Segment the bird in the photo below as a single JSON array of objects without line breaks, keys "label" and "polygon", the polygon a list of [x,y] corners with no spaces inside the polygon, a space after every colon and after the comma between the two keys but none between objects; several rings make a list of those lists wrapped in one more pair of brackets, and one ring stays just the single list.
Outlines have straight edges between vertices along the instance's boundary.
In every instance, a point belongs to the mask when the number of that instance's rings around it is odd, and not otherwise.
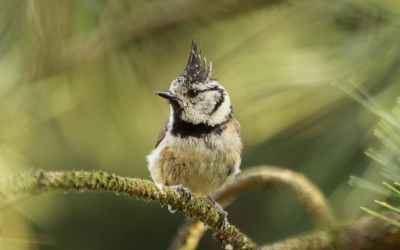
[{"label": "bird", "polygon": [[[209,196],[222,188],[233,180],[234,176],[240,172],[242,145],[239,122],[235,119],[229,95],[225,88],[215,79],[211,78],[212,72],[212,62],[207,66],[206,59],[201,57],[201,47],[198,53],[196,43],[193,39],[189,59],[186,67],[182,73],[171,82],[169,90],[156,91],[155,94],[168,100],[170,108],[170,115],[165,122],[163,127],[159,133],[154,150],[147,156],[148,166],[153,181],[159,186],[169,186],[187,192],[189,196],[208,197],[222,214],[222,208]],[[226,211],[224,221],[226,222]]]}]

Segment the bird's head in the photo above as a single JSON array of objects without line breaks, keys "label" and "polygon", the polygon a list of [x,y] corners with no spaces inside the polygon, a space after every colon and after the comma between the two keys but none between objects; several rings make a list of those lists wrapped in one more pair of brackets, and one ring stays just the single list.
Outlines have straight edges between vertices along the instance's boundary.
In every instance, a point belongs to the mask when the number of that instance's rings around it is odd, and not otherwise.
[{"label": "bird's head", "polygon": [[212,73],[212,65],[206,66],[206,60],[201,58],[201,49],[198,54],[196,42],[192,40],[192,46],[188,63],[183,73],[173,80],[168,91],[157,91],[156,94],[169,100],[173,114],[184,121],[193,124],[205,124],[210,126],[214,126],[223,123],[228,119],[232,112],[231,102],[227,91],[219,84],[217,80],[210,78]]}]

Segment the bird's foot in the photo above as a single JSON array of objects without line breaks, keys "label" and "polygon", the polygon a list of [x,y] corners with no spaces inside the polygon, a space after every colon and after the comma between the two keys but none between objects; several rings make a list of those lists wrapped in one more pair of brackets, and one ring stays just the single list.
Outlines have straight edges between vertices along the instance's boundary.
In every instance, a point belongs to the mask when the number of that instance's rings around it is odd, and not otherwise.
[{"label": "bird's foot", "polygon": [[223,209],[214,199],[209,196],[206,197],[211,201],[211,202],[216,210],[218,211],[220,218],[220,224],[219,228],[221,231],[225,230],[227,223],[227,217],[228,213],[225,211]]},{"label": "bird's foot", "polygon": [[170,205],[168,205],[168,209],[170,213],[176,213],[179,209]]},{"label": "bird's foot", "polygon": [[[185,187],[180,184],[178,185],[173,185],[168,187],[173,188],[177,190],[178,191],[182,191],[187,198],[186,201],[188,201],[190,200],[192,195],[191,194],[190,190],[189,189]],[[170,205],[168,205],[168,210],[172,213],[174,213],[180,209],[175,207],[174,207]]]},{"label": "bird's foot", "polygon": [[180,185],[173,185],[168,187],[173,188],[177,190],[178,191],[183,191],[183,192],[187,198],[186,202],[187,201],[189,201],[190,200],[192,195],[191,194],[190,190],[187,188],[183,186],[181,185],[183,184],[178,184]]}]

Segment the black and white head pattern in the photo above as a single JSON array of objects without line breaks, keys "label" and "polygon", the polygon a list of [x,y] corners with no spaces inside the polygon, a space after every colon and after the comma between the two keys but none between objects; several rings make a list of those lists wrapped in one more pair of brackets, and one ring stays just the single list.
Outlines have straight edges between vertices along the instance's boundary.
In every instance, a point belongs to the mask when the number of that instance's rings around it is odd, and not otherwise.
[{"label": "black and white head pattern", "polygon": [[193,42],[188,63],[183,73],[174,80],[172,82],[169,90],[176,98],[170,102],[172,108],[171,111],[174,117],[195,125],[199,124],[203,124],[207,126],[216,126],[228,120],[232,112],[231,104],[229,96],[227,92],[216,80],[211,78],[212,70],[212,65],[206,66],[206,60],[201,58],[201,52],[197,53],[197,46],[194,40]]}]

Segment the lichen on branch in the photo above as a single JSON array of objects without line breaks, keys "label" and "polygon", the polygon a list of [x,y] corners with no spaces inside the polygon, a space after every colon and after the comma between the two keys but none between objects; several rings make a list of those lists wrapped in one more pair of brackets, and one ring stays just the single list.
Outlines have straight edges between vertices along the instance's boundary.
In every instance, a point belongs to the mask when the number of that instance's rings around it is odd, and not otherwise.
[{"label": "lichen on branch", "polygon": [[0,199],[6,199],[12,196],[20,194],[39,194],[45,192],[60,190],[66,192],[70,190],[83,191],[102,191],[113,192],[139,198],[148,201],[153,201],[158,202],[161,206],[170,205],[180,211],[189,213],[190,217],[198,218],[214,232],[217,239],[221,242],[223,246],[232,246],[236,249],[259,249],[248,237],[243,234],[234,226],[228,222],[224,230],[219,230],[220,216],[217,210],[210,204],[203,199],[193,196],[188,198],[184,192],[165,186],[159,187],[150,181],[137,178],[130,178],[118,176],[116,174],[102,171],[73,171],[45,172],[40,170],[11,176],[4,181],[0,182]]}]

